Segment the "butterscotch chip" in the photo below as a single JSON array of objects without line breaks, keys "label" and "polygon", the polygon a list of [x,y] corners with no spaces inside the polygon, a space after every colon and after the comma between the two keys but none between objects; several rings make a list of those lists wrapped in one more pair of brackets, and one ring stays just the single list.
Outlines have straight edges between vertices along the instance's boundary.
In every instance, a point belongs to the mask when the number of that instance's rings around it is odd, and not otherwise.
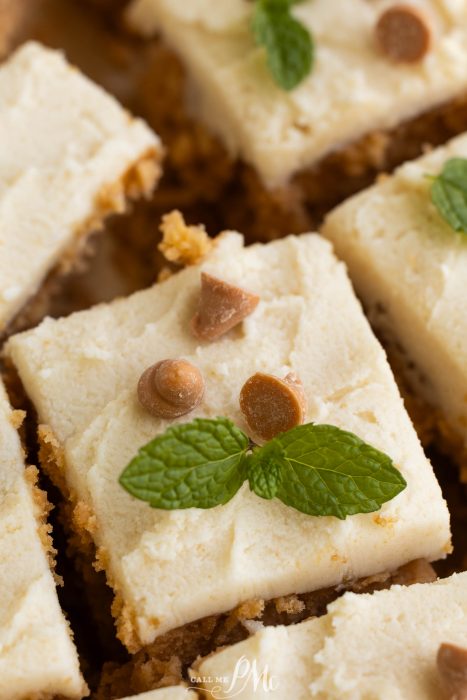
[{"label": "butterscotch chip", "polygon": [[440,645],[437,656],[437,665],[447,696],[451,700],[467,700],[467,649],[452,644],[444,643]]},{"label": "butterscotch chip", "polygon": [[303,423],[306,412],[306,398],[303,387],[299,379],[291,372],[283,380],[273,375],[258,372],[248,379],[242,388],[240,395],[240,407],[250,428],[256,435],[265,440],[271,439],[277,435]]},{"label": "butterscotch chip", "polygon": [[410,63],[420,61],[430,48],[432,36],[430,25],[421,11],[414,7],[400,4],[389,8],[380,17],[375,28],[376,39],[381,50],[389,59],[395,62],[405,62]]},{"label": "butterscotch chip", "polygon": [[205,386],[203,377],[200,371],[188,361],[166,359],[151,366],[144,371],[138,383],[137,393],[140,403],[154,416],[166,419],[173,419],[186,414],[193,410],[202,401]]},{"label": "butterscotch chip", "polygon": [[215,340],[229,331],[253,312],[259,302],[258,296],[206,273],[201,273],[201,292],[197,312],[192,321],[192,332],[199,339],[210,341]]}]

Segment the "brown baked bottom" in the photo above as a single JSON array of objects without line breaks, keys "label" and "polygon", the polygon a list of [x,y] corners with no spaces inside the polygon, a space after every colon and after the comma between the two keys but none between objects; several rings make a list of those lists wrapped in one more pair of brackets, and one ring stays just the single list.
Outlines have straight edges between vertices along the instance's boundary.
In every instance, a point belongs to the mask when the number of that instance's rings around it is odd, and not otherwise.
[{"label": "brown baked bottom", "polygon": [[134,200],[150,197],[161,175],[161,152],[151,149],[121,177],[114,184],[105,186],[96,198],[93,215],[74,232],[72,239],[60,260],[48,274],[38,290],[16,315],[4,330],[0,329],[0,344],[8,336],[37,325],[51,309],[53,298],[62,291],[64,279],[73,271],[85,269],[93,248],[91,235],[103,230],[105,219],[110,215],[124,213]]}]

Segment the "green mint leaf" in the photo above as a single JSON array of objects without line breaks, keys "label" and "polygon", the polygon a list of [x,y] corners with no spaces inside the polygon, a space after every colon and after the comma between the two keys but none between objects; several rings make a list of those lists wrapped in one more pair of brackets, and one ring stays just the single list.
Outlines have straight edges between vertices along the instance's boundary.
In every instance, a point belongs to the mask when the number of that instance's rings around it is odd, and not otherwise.
[{"label": "green mint leaf", "polygon": [[252,491],[262,498],[267,499],[272,499],[276,494],[282,478],[282,473],[283,451],[279,444],[273,441],[260,448],[255,448],[252,454],[247,459],[247,468],[249,484]]},{"label": "green mint leaf", "polygon": [[459,158],[452,158],[446,162],[442,171],[434,180],[431,187],[431,198],[438,211],[444,219],[455,231],[467,233],[467,159]]},{"label": "green mint leaf", "polygon": [[271,443],[276,443],[283,450],[282,477],[275,495],[286,504],[304,513],[316,516],[333,516],[344,520],[348,515],[373,512],[379,509],[382,504],[398,495],[407,485],[401,473],[396,469],[388,456],[363,441],[355,435],[333,426],[308,424],[295,428],[275,438]]},{"label": "green mint leaf", "polygon": [[249,448],[249,438],[227,418],[207,419],[198,418],[187,424],[175,425],[140,449],[137,455],[127,466],[120,477],[119,482],[129,493],[141,500],[149,502],[152,507],[169,510],[195,507],[205,509],[226,503],[233,497],[246,479],[246,453]]},{"label": "green mint leaf", "polygon": [[257,0],[252,21],[252,31],[258,44],[265,47],[268,59],[268,65],[275,82],[282,88],[289,91],[296,87],[310,72],[312,68],[314,55],[314,47],[312,38],[307,28],[290,14],[290,6],[296,3],[291,0]]}]

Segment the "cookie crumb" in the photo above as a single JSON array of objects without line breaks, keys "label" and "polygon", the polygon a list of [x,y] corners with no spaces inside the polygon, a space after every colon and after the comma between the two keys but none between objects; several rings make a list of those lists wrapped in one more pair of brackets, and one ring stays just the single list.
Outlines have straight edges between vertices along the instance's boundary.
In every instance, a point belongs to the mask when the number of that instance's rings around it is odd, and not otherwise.
[{"label": "cookie crumb", "polygon": [[194,265],[200,263],[209,253],[214,245],[213,241],[209,237],[205,229],[202,225],[187,225],[180,211],[175,210],[162,217],[162,221],[160,228],[163,235],[163,239],[158,248],[169,262],[185,266]]}]

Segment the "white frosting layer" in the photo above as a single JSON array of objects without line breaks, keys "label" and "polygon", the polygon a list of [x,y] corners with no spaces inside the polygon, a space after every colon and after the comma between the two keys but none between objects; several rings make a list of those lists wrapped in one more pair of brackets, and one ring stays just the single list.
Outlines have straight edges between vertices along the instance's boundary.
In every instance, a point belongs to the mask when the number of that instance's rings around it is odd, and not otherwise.
[{"label": "white frosting layer", "polygon": [[423,377],[416,387],[431,402],[442,409],[451,428],[467,441],[467,304],[465,290],[467,275],[467,236],[453,231],[440,215],[431,201],[430,192],[431,180],[426,176],[439,174],[447,160],[455,155],[467,158],[467,135],[463,135],[424,157],[404,165],[391,177],[350,199],[329,215],[322,232],[332,240],[338,253],[347,263],[358,291],[377,321],[400,343]]},{"label": "white frosting layer", "polygon": [[[97,517],[96,544],[105,548],[108,574],[124,600],[140,642],[147,643],[165,631],[195,619],[232,608],[241,601],[258,596],[267,598],[317,589],[394,568],[420,556],[435,560],[449,549],[448,512],[431,469],[405,411],[383,351],[370,330],[341,263],[336,260],[327,241],[312,234],[245,248],[239,234],[223,234],[206,263],[188,268],[163,283],[125,299],[56,321],[46,319],[37,329],[11,338],[6,347],[38,412],[40,421],[49,425],[65,448],[67,482]],[[202,404],[181,422],[200,416],[226,416],[246,430],[239,406],[239,391],[248,377],[259,370],[282,376],[293,369],[302,379],[308,399],[307,421],[335,424],[349,430],[391,455],[408,482],[408,488],[376,515],[358,515],[345,520],[308,517],[276,501],[261,500],[244,486],[229,504],[209,510],[160,511],[132,498],[118,485],[117,478],[138,449],[171,424],[148,415],[136,401],[136,384],[144,368],[160,359],[181,357],[191,360],[203,372],[207,390]],[[241,326],[215,343],[200,344],[188,329],[199,295],[201,269],[253,291],[262,297],[259,305]]]},{"label": "white frosting layer", "polygon": [[25,477],[25,465],[18,435],[13,425],[13,413],[8,403],[4,389],[0,383],[0,615],[0,700],[21,700],[41,693],[81,699],[87,690],[80,673],[77,654],[70,636],[70,631],[60,608],[46,553],[39,537],[37,515],[31,489]]},{"label": "white frosting layer", "polygon": [[154,152],[154,159],[158,158],[159,140],[142,121],[133,119],[115,100],[69,65],[59,53],[46,49],[35,43],[28,43],[16,52],[11,59],[0,68],[0,203],[0,333],[31,295],[37,291],[48,271],[57,263],[83,230],[90,227],[93,217],[101,217],[104,211],[122,210],[124,202],[112,193],[112,189],[138,161]]},{"label": "white frosting layer", "polygon": [[[201,685],[208,691],[212,689],[219,700],[236,697],[240,700],[285,699],[304,700],[363,700],[374,698],[382,700],[439,700],[444,696],[436,666],[436,655],[441,642],[467,647],[467,572],[430,584],[419,584],[408,587],[397,586],[371,595],[348,593],[330,605],[326,615],[294,626],[265,628],[245,641],[214,654],[197,664],[192,677],[212,678]],[[255,689],[254,663],[261,679]]]},{"label": "white frosting layer", "polygon": [[374,28],[379,15],[393,0],[307,0],[296,4],[292,11],[312,32],[315,38],[316,54],[314,70],[293,92],[287,93],[275,85],[266,66],[264,51],[256,46],[249,25],[253,4],[247,0],[189,0],[133,0],[128,16],[131,25],[147,36],[159,29],[182,58],[198,94],[195,106],[199,117],[220,135],[229,149],[256,167],[267,186],[280,184],[296,171],[312,166],[327,153],[374,130],[394,127],[402,121],[456,96],[467,89],[467,4],[456,0],[412,0],[412,4],[424,11],[434,31],[433,48],[420,63],[413,65],[395,65],[382,56],[375,45]]},{"label": "white frosting layer", "polygon": [[187,688],[183,686],[174,686],[151,691],[134,696],[121,699],[124,700],[195,700],[198,696],[195,692],[187,690]]}]

